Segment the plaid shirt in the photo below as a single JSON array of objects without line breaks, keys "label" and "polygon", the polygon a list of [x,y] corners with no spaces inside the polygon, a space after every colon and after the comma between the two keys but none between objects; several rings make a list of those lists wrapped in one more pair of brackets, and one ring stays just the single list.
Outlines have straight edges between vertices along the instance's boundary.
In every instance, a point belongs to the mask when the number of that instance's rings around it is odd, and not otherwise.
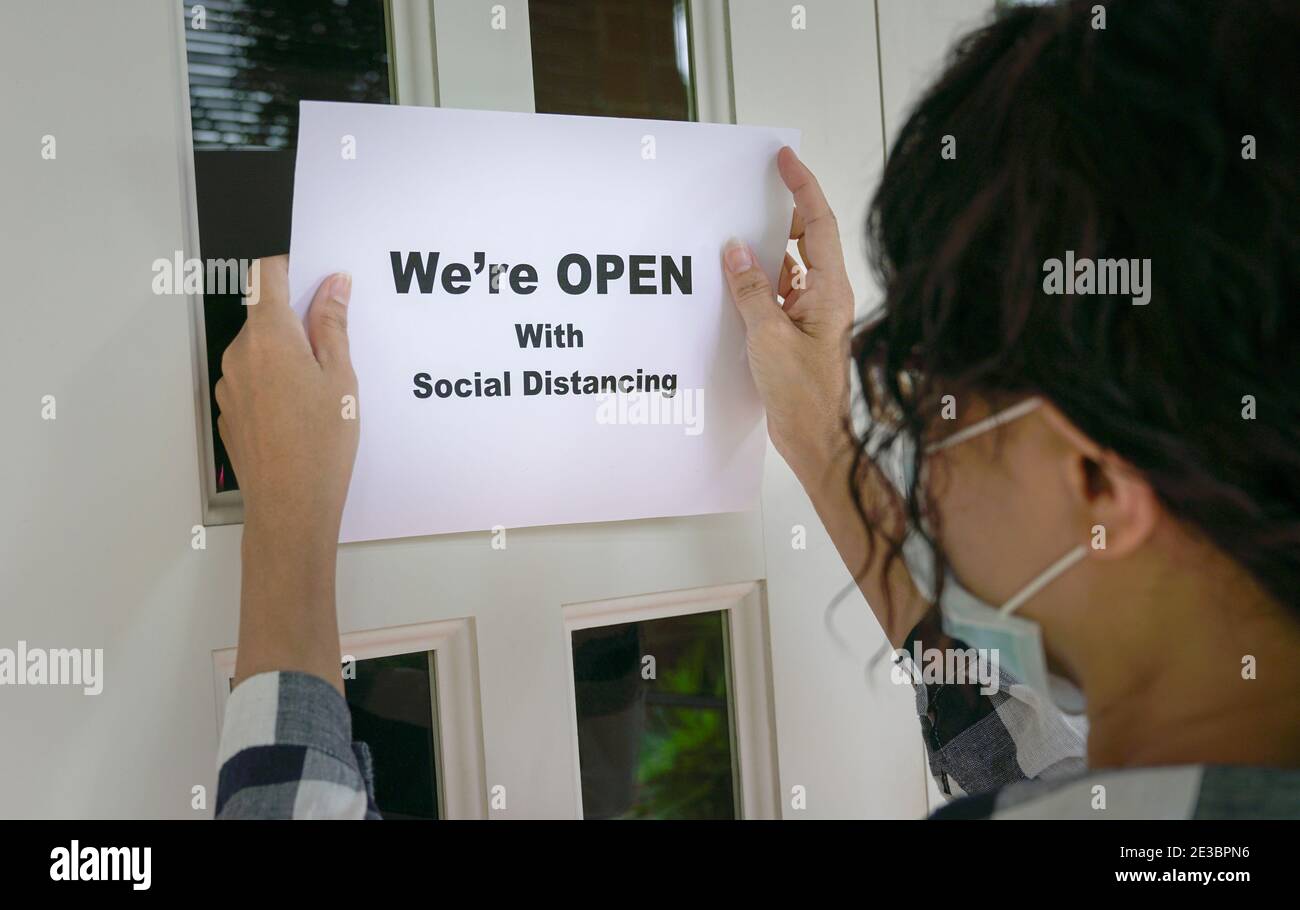
[{"label": "plaid shirt", "polygon": [[977,683],[927,686],[924,682],[915,683],[917,708],[932,775],[946,797],[986,793],[1014,783],[1029,780],[1062,780],[1085,772],[1086,719],[1071,720],[1035,692],[1002,671],[996,694],[980,694]]},{"label": "plaid shirt", "polygon": [[996,694],[980,695],[977,685],[916,685],[917,705],[931,771],[945,794],[960,797],[937,810],[932,817],[940,819],[1300,819],[1300,769],[1187,765],[1088,772],[1085,763],[1086,721],[1065,716],[1054,705],[1003,671]]},{"label": "plaid shirt", "polygon": [[[936,812],[935,818],[1300,818],[1300,771],[1257,768],[1184,766],[1085,773],[1083,757],[1084,734],[1027,688],[1005,678],[998,692],[988,697],[967,686],[917,686],[918,707],[932,771],[948,794],[978,794],[953,801]],[[220,747],[216,818],[380,818],[374,798],[372,764],[365,744],[351,742],[351,716],[342,695],[322,679],[296,671],[252,676],[234,689],[227,705]]]},{"label": "plaid shirt", "polygon": [[342,694],[319,677],[299,672],[266,672],[246,679],[233,690],[227,704],[219,750],[219,770],[216,817],[220,819],[249,818],[300,819],[317,818],[380,819],[374,800],[372,762],[366,745],[351,740],[351,715]]}]

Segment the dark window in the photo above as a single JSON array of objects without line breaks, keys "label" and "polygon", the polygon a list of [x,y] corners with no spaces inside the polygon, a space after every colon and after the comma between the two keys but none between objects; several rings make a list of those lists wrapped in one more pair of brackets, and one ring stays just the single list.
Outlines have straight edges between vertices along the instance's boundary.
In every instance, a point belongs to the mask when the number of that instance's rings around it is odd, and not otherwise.
[{"label": "dark window", "polygon": [[687,0],[529,0],[529,15],[535,103],[537,112],[676,120],[695,119],[690,61]]},{"label": "dark window", "polygon": [[[195,166],[200,246],[205,262],[288,253],[298,104],[301,99],[389,103],[391,99],[386,14],[384,0],[335,0],[307,4],[290,0],[211,0],[200,4],[183,3]],[[220,376],[221,354],[242,327],[245,314],[240,294],[207,292],[204,299],[209,394]],[[232,490],[238,485],[216,427],[217,405],[211,398],[216,489]],[[195,6],[203,8],[203,29],[196,28]]]},{"label": "dark window", "polygon": [[417,818],[434,819],[438,817],[434,715],[434,679],[432,671],[432,652],[418,652],[356,661],[356,679],[344,679],[346,699],[351,710],[354,740],[366,743],[373,757],[375,769],[376,802],[385,819]]},{"label": "dark window", "polygon": [[725,612],[711,612],[573,631],[572,640],[583,806],[585,818],[668,819],[737,818],[737,796],[726,649],[727,627]]}]

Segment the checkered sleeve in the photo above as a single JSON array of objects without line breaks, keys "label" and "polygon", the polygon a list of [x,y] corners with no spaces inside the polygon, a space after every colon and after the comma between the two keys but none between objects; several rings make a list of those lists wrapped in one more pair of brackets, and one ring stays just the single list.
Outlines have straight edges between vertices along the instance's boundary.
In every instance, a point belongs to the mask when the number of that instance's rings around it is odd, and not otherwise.
[{"label": "checkered sleeve", "polygon": [[246,679],[234,689],[227,703],[219,750],[216,813],[217,819],[356,819],[380,817],[374,801],[372,764],[366,745],[351,741],[351,716],[345,700],[335,688],[315,675],[288,671],[263,673]]},{"label": "checkered sleeve", "polygon": [[917,708],[931,772],[940,790],[947,796],[987,794],[1017,782],[1029,780],[1056,780],[1084,772],[1086,729],[1081,722],[1066,717],[1053,703],[1023,684],[1004,668],[998,676],[998,691],[985,695],[977,682],[926,682],[911,661],[910,652],[932,648],[945,652],[966,649],[966,644],[943,633],[938,615],[931,613],[921,620],[906,639],[903,655],[911,668]]},{"label": "checkered sleeve", "polygon": [[977,684],[916,684],[917,706],[932,773],[945,795],[986,794],[1017,782],[1029,780],[1055,780],[1081,773],[1086,769],[1084,730],[1064,716],[1053,704],[1003,671],[997,693],[982,695]]}]

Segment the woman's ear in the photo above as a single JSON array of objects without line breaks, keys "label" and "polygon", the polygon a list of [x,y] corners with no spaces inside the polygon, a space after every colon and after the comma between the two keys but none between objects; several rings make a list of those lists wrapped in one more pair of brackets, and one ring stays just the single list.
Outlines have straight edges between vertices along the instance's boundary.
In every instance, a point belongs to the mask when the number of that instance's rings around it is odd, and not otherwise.
[{"label": "woman's ear", "polygon": [[1129,555],[1144,544],[1154,532],[1159,518],[1160,506],[1156,495],[1142,474],[1113,452],[1103,449],[1077,427],[1050,402],[1045,402],[1041,411],[1043,418],[1061,439],[1066,482],[1078,510],[1086,517],[1094,558],[1119,558]]}]

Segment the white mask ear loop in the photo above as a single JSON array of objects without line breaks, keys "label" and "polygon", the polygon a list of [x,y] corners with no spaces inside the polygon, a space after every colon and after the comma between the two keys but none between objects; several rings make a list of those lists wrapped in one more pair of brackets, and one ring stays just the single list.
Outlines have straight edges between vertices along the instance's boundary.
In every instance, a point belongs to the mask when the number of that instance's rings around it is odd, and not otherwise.
[{"label": "white mask ear loop", "polygon": [[925,453],[930,454],[950,447],[1017,419],[1033,411],[1042,404],[1042,398],[1032,397],[971,425],[955,433],[950,437],[925,447]]},{"label": "white mask ear loop", "polygon": [[1057,577],[1077,563],[1087,555],[1088,548],[1087,544],[1080,544],[1047,569],[1004,604],[998,609],[999,615],[1007,615],[1013,612]]},{"label": "white mask ear loop", "polygon": [[[975,423],[945,439],[926,447],[924,451],[927,455],[956,445],[1027,415],[1040,406],[1043,400],[1038,397],[1031,397]],[[1085,557],[1088,549],[1086,545],[1080,544],[1050,566],[998,609],[999,615],[1007,615],[1013,612],[1055,579]]]}]

